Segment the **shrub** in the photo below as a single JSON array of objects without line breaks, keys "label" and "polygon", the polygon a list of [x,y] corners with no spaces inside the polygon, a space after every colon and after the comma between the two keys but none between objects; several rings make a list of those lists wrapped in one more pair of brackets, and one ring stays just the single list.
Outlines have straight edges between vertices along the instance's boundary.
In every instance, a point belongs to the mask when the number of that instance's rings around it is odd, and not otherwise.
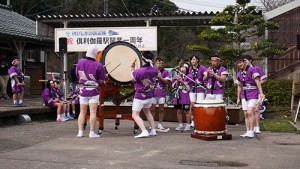
[{"label": "shrub", "polygon": [[269,104],[272,105],[276,106],[281,105],[286,105],[290,104],[292,92],[292,81],[290,80],[276,80],[268,79],[263,85],[263,89],[264,93],[268,99]]},{"label": "shrub", "polygon": [[[263,91],[265,95],[268,100],[268,103],[271,105],[277,106],[282,105],[289,105],[290,103],[292,92],[292,81],[290,80],[277,80],[269,79],[262,85],[263,87]],[[237,94],[237,88],[234,84],[229,82],[225,90],[225,97],[229,97],[233,102],[236,102]]]}]

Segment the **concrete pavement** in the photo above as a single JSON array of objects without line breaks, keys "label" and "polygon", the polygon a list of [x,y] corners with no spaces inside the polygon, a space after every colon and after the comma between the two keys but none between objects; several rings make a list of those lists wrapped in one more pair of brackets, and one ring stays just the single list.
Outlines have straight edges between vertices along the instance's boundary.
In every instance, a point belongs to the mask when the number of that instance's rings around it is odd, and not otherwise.
[{"label": "concrete pavement", "polygon": [[[177,124],[172,122],[164,123],[164,125],[171,128],[171,131],[167,133],[158,133],[158,136],[149,138],[137,139],[133,139],[133,125],[132,121],[122,121],[118,131],[114,129],[114,120],[105,120],[105,129],[100,138],[95,139],[91,139],[87,137],[81,138],[76,138],[77,130],[77,125],[76,121],[70,121],[61,123],[53,122],[33,122],[25,124],[0,127],[0,168],[27,168],[39,168],[51,169],[56,168],[65,169],[74,168],[78,169],[109,168],[180,168],[205,168],[209,169],[216,168],[246,168],[257,169],[261,168],[288,169],[299,168],[300,164],[300,135],[292,133],[275,133],[265,132],[253,139],[240,138],[239,135],[244,133],[244,126],[228,126],[228,133],[233,134],[233,140],[219,141],[204,141],[196,139],[190,137],[191,132],[176,132],[174,129]],[[87,130],[84,135],[88,135]]]}]

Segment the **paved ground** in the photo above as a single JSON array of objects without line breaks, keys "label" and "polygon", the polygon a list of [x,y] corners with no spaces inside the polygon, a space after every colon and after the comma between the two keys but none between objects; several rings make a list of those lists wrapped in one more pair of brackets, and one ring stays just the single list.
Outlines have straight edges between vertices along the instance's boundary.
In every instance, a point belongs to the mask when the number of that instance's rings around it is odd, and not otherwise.
[{"label": "paved ground", "polygon": [[33,122],[25,124],[1,127],[0,132],[0,168],[39,168],[51,169],[56,168],[64,169],[75,168],[81,169],[104,168],[174,168],[219,168],[222,164],[224,168],[251,168],[294,169],[299,169],[300,163],[300,135],[291,133],[276,133],[264,132],[256,138],[252,139],[239,138],[239,135],[243,133],[244,126],[228,126],[229,133],[233,134],[233,140],[221,141],[204,141],[196,139],[190,137],[190,133],[186,132],[182,133],[174,131],[175,123],[166,123],[164,124],[172,129],[169,133],[159,133],[159,136],[143,139],[134,139],[132,132],[133,123],[130,121],[122,121],[119,130],[114,130],[114,120],[105,120],[105,129],[102,134],[101,138],[93,139],[86,137],[79,139],[75,137],[77,131],[77,127],[76,121],[72,121],[60,123],[54,122]]}]

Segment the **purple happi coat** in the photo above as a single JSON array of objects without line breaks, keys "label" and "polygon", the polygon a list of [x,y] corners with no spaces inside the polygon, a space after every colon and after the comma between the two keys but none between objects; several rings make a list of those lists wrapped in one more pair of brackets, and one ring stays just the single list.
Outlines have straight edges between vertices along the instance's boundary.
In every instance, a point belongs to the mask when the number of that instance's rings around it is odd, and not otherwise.
[{"label": "purple happi coat", "polygon": [[[205,67],[201,65],[199,65],[197,69],[193,69],[193,67],[190,67],[189,70],[188,76],[192,79],[197,83],[203,86],[204,86],[204,82],[203,80],[204,74],[206,70],[206,67]],[[195,82],[189,82],[194,84],[192,84],[192,90],[191,88],[190,92],[195,93],[203,93],[206,91],[203,88],[199,87],[195,88],[196,86],[197,85],[193,83]]]},{"label": "purple happi coat", "polygon": [[[246,100],[257,99],[258,99],[259,91],[256,84],[254,79],[257,77],[259,77],[261,76],[257,73],[255,68],[253,67],[247,66],[246,70],[245,71],[241,70],[238,72],[236,81],[234,82],[239,85],[243,88],[241,92],[241,96],[242,100],[244,97]],[[246,98],[245,96],[246,93]]]},{"label": "purple happi coat", "polygon": [[43,91],[41,96],[42,96],[43,101],[46,106],[51,107],[55,107],[55,103],[53,101],[49,103],[48,103],[50,99],[54,99],[55,98],[53,88],[45,88]]},{"label": "purple happi coat", "polygon": [[[208,77],[205,83],[206,83],[207,91],[208,94],[223,94],[224,92],[225,83],[223,83],[215,79],[214,82],[214,86],[212,86],[213,82],[213,78],[216,78],[212,76],[214,75],[209,74],[206,70],[205,74],[208,74]],[[220,66],[220,67],[214,70],[217,75],[219,76],[224,75],[228,75],[228,72],[226,68],[222,66]],[[213,70],[212,66],[207,69],[211,69]]]},{"label": "purple happi coat", "polygon": [[79,80],[79,82],[82,86],[82,90],[80,96],[86,97],[90,97],[99,95],[99,89],[98,84],[102,82],[105,82],[105,71],[103,66],[101,63],[97,62],[93,59],[89,58],[82,58],[84,59],[80,59],[77,65],[76,70],[76,75]]},{"label": "purple happi coat", "polygon": [[[164,97],[166,96],[166,92],[168,85],[165,83],[159,78],[156,80],[154,92],[154,97]],[[161,77],[167,80],[171,81],[171,77],[169,72],[167,70],[163,69],[159,71],[158,74],[161,74]]]},{"label": "purple happi coat", "polygon": [[[178,83],[177,85],[175,84],[177,80],[177,77],[175,77],[172,82],[172,86],[174,89],[173,91],[175,92],[174,103],[175,105],[180,104],[188,104],[188,105],[190,104],[190,100],[189,93],[190,92],[182,83]],[[183,79],[183,82],[185,82],[189,83],[189,79],[185,76]],[[191,87],[190,85],[189,87]]]},{"label": "purple happi coat", "polygon": [[24,74],[19,67],[18,67],[14,65],[9,69],[9,71],[8,72],[11,79],[12,94],[13,93],[19,93],[24,91],[24,86],[17,86],[17,81],[12,77],[17,76],[18,79],[21,84],[24,80]]},{"label": "purple happi coat", "polygon": [[156,80],[158,74],[158,70],[157,69],[153,67],[148,65],[144,65],[139,69],[135,70],[132,74],[132,76],[135,82],[134,84],[135,92],[134,98],[142,100],[145,100],[153,97],[154,84]]},{"label": "purple happi coat", "polygon": [[77,87],[73,92],[71,96],[72,97],[72,101],[76,103],[74,104],[79,104],[79,97],[76,97],[80,95],[80,88]]},{"label": "purple happi coat", "polygon": [[54,88],[51,89],[54,91],[54,95],[55,99],[60,99],[58,100],[63,101],[64,100],[62,91],[59,89],[54,87]]},{"label": "purple happi coat", "polygon": [[256,66],[252,66],[256,69],[257,74],[258,72],[260,76],[260,81],[261,81],[267,78],[267,76],[261,67],[254,65]]}]

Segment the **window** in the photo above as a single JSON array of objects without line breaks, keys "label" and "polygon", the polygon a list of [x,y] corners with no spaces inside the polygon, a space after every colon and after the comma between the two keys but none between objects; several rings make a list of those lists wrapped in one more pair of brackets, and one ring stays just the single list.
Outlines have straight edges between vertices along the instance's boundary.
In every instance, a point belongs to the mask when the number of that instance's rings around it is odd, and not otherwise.
[{"label": "window", "polygon": [[32,61],[33,63],[36,59],[36,54],[34,50],[29,50],[28,53],[28,57],[27,61]]}]

